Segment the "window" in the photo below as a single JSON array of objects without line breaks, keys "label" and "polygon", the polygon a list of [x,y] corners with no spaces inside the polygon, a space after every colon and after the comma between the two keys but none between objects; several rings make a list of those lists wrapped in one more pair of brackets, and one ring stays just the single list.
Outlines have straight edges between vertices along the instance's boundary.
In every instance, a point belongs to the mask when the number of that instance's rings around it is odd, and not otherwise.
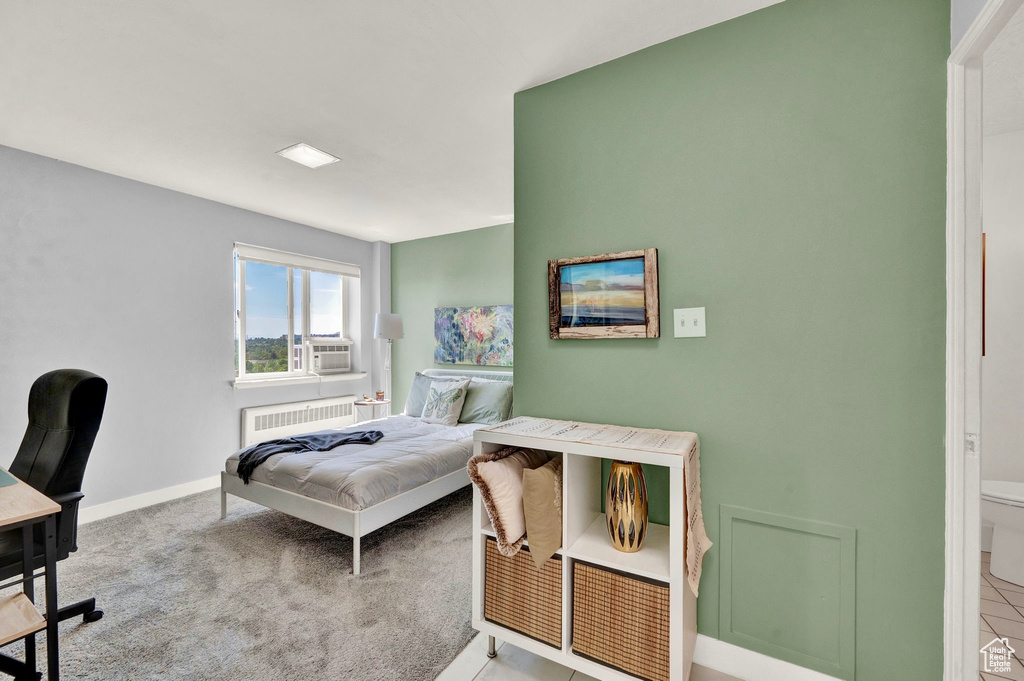
[{"label": "window", "polygon": [[356,314],[355,305],[358,295],[359,267],[352,265],[237,243],[235,249],[235,379],[304,376],[312,373],[303,349],[308,342],[320,339],[348,339],[348,318]]}]

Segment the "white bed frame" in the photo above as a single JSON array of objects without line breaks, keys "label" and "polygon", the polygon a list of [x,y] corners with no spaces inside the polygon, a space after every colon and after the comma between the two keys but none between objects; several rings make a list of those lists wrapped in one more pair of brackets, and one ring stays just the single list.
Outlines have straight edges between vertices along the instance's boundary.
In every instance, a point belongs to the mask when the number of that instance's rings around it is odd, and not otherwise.
[{"label": "white bed frame", "polygon": [[[255,481],[245,485],[237,475],[221,472],[221,520],[226,519],[228,493],[351,537],[353,545],[352,572],[360,575],[360,538],[469,484],[468,474],[463,468],[362,510],[355,511]],[[246,447],[265,440],[318,430],[355,425],[354,395],[309,401],[243,409],[241,446]],[[513,373],[428,369],[420,372],[432,376],[472,377],[511,381]]]}]

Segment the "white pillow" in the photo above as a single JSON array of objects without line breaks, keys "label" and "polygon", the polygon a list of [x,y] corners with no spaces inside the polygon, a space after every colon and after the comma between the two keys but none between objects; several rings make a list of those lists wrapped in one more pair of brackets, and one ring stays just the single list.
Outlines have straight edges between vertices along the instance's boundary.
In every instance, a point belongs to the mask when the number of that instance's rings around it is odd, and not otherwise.
[{"label": "white pillow", "polygon": [[481,492],[481,498],[495,531],[499,552],[506,556],[513,556],[519,551],[526,531],[526,521],[523,494],[523,470],[539,468],[547,463],[547,455],[537,450],[508,447],[494,453],[475,456],[471,459],[468,468],[470,477]]},{"label": "white pillow", "polygon": [[421,415],[422,420],[428,423],[439,423],[450,426],[457,426],[466,397],[470,380],[438,380],[432,381],[428,390],[427,399]]}]

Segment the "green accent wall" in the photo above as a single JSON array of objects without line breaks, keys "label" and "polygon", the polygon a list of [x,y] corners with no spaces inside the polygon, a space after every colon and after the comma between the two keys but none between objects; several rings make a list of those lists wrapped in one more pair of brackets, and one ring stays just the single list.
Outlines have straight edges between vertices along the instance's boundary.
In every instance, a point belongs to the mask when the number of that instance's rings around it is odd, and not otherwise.
[{"label": "green accent wall", "polygon": [[481,367],[470,365],[434,364],[433,320],[435,307],[509,304],[513,303],[513,224],[506,224],[481,229],[397,243],[391,246],[391,288],[392,312],[402,315],[405,337],[393,343],[393,413],[401,413],[415,372],[427,368],[470,368],[474,370],[496,370],[509,371],[512,367]]},{"label": "green accent wall", "polygon": [[[793,518],[722,504],[720,508],[720,529],[718,549],[723,558],[721,562],[720,636],[723,640],[816,669],[837,677],[852,679],[854,670],[856,615],[856,531],[848,527]],[[788,575],[786,580],[777,579],[780,574]]]},{"label": "green accent wall", "polygon": [[[787,518],[786,527],[809,521],[848,528],[856,533],[855,574],[828,579],[821,566],[838,565],[835,545],[823,540],[769,541],[785,531],[759,533],[756,551],[733,536],[731,584],[723,586],[721,542],[705,559],[698,609],[699,632],[737,641],[720,630],[722,590],[730,589],[730,618],[759,640],[751,646],[802,664],[823,633],[842,630],[842,607],[777,608],[780,593],[802,603],[844,603],[843,580],[855,579],[855,662],[839,670],[846,678],[886,681],[942,678],[943,532],[945,106],[950,4],[937,0],[790,0],[515,95],[515,251],[516,413],[694,431],[701,437],[704,513],[710,537],[719,543],[722,504]],[[663,337],[650,340],[550,340],[548,334],[546,263],[549,259],[658,247]],[[672,309],[707,306],[707,338],[673,339]],[[665,520],[667,484],[662,470],[649,473],[654,521]],[[794,559],[806,561],[806,570],[784,570]],[[760,559],[771,578],[759,573],[748,564]],[[828,643],[841,650],[847,638]]]}]

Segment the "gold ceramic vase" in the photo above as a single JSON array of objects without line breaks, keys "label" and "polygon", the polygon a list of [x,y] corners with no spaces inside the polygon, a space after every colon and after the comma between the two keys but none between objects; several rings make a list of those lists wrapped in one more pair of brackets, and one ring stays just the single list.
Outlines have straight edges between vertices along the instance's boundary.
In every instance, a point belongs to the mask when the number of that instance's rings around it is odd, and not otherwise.
[{"label": "gold ceramic vase", "polygon": [[605,507],[609,533],[613,547],[622,552],[635,552],[641,549],[646,535],[648,510],[648,501],[644,475],[640,464],[613,460],[608,484]]}]

